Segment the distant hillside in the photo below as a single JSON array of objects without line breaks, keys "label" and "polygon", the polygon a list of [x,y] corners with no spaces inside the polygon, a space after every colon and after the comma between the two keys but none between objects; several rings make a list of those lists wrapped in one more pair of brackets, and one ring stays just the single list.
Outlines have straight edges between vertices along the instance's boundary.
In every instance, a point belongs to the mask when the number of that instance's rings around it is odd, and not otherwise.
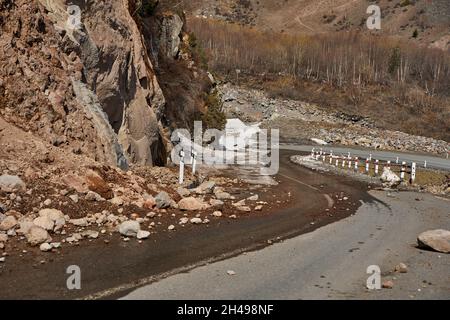
[{"label": "distant hillside", "polygon": [[184,9],[191,15],[199,17],[218,19],[251,26],[267,31],[291,33],[315,33],[348,30],[366,30],[367,8],[370,4],[376,4],[380,6],[382,13],[382,29],[377,32],[386,35],[392,35],[425,45],[446,49],[450,49],[450,1],[446,0],[381,0],[377,1],[359,0],[192,0],[188,1],[172,0],[161,0],[162,3]]}]

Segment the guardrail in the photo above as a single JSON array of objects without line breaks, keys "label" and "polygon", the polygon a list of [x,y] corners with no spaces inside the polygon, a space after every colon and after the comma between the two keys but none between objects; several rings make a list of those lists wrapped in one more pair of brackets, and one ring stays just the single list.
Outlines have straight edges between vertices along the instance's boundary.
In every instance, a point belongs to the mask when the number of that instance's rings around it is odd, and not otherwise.
[{"label": "guardrail", "polygon": [[[382,161],[373,158],[371,153],[366,159],[359,159],[359,157],[352,157],[350,151],[347,156],[343,155],[334,155],[332,150],[328,153],[324,152],[323,149],[317,149],[313,148],[311,152],[311,157],[318,161],[320,160],[325,163],[329,163],[331,165],[336,167],[354,171],[355,172],[364,173],[368,175],[373,172],[374,176],[379,176],[380,174],[381,168],[388,168],[395,173],[398,173],[401,181],[405,181],[406,174],[409,174],[409,183],[413,184],[416,179],[417,169],[418,167],[416,162],[407,163],[406,161],[401,161],[397,156],[394,162],[390,160]],[[427,162],[425,161],[422,167],[427,168]]]}]

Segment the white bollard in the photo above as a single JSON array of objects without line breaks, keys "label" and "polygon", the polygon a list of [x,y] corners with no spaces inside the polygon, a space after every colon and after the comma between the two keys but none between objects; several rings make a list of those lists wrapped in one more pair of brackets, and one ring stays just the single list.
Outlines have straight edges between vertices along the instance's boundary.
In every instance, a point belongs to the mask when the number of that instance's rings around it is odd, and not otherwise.
[{"label": "white bollard", "polygon": [[179,177],[179,184],[182,184],[184,181],[184,157],[185,155],[183,150],[181,150],[179,154],[180,158],[180,162]]},{"label": "white bollard", "polygon": [[369,154],[369,161],[372,161],[372,154]]},{"label": "white bollard", "polygon": [[338,168],[339,164],[339,159],[337,156],[336,161],[336,165]]},{"label": "white bollard", "polygon": [[350,159],[352,159],[349,154],[348,161],[348,169],[351,169],[352,165],[352,160]]},{"label": "white bollard", "polygon": [[379,160],[375,160],[375,175],[378,175],[379,169]]},{"label": "white bollard", "polygon": [[342,162],[342,167],[345,168],[346,162],[345,157]]},{"label": "white bollard", "polygon": [[396,157],[396,164],[400,163],[399,162],[399,157]]},{"label": "white bollard", "polygon": [[365,170],[368,175],[369,172],[369,160],[370,159],[366,158],[365,166]]},{"label": "white bollard", "polygon": [[391,166],[391,162],[389,159],[387,162],[387,166],[386,167],[390,170],[391,169],[390,164]]},{"label": "white bollard", "polygon": [[196,166],[197,158],[196,160],[197,152],[193,149],[191,150],[192,164],[192,173],[195,174],[196,170]]},{"label": "white bollard", "polygon": [[359,159],[358,157],[355,157],[355,161],[354,166],[355,171],[358,171]]},{"label": "white bollard", "polygon": [[402,163],[400,178],[403,181],[405,177],[405,173],[406,169],[405,167],[406,163],[404,160]]},{"label": "white bollard", "polygon": [[414,162],[412,163],[411,172],[411,176],[410,183],[413,184],[416,178],[416,163]]},{"label": "white bollard", "polygon": [[424,164],[424,168],[427,168],[427,161],[425,159]]}]

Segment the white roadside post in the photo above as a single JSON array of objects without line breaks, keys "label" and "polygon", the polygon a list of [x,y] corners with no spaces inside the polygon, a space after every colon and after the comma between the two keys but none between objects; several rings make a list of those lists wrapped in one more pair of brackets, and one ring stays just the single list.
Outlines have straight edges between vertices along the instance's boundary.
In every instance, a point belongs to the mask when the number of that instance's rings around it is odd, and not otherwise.
[{"label": "white roadside post", "polygon": [[342,168],[345,168],[346,160],[345,161],[346,158],[342,155],[343,160],[342,163]]},{"label": "white roadside post", "polygon": [[315,153],[315,148],[312,148],[311,154],[311,158],[312,156],[314,159]]},{"label": "white roadside post", "polygon": [[390,164],[391,166],[391,162],[389,159],[387,162],[387,166],[386,167],[390,170],[391,169]]},{"label": "white roadside post", "polygon": [[183,184],[184,180],[184,165],[185,165],[184,161],[184,157],[185,155],[183,150],[180,150],[179,157],[180,155],[180,163],[179,180],[179,184]]},{"label": "white roadside post", "polygon": [[379,169],[379,160],[375,160],[375,175],[378,175]]},{"label": "white roadside post", "polygon": [[365,170],[368,175],[369,172],[369,160],[370,159],[366,158],[365,166]]},{"label": "white roadside post", "polygon": [[403,160],[401,168],[401,172],[400,177],[401,181],[404,181],[406,168],[405,169],[406,162],[404,161]]},{"label": "white roadside post", "polygon": [[358,171],[359,159],[358,157],[355,157],[354,170],[357,172]]},{"label": "white roadside post", "polygon": [[416,178],[416,164],[414,161],[412,164],[411,170],[411,174],[410,183],[413,184]]},{"label": "white roadside post", "polygon": [[339,158],[337,155],[336,160],[336,167],[340,166],[339,165]]},{"label": "white roadside post", "polygon": [[427,168],[427,161],[425,159],[424,164],[424,168]]},{"label": "white roadside post", "polygon": [[399,157],[396,157],[396,164],[400,163],[399,162]]},{"label": "white roadside post", "polygon": [[352,165],[352,159],[350,153],[348,155],[348,169],[351,169]]},{"label": "white roadside post", "polygon": [[333,156],[333,152],[331,149],[330,154],[330,161],[329,159],[330,164],[332,164]]},{"label": "white roadside post", "polygon": [[192,147],[191,151],[192,165],[192,173],[195,174],[196,170],[196,166],[197,158],[196,160],[197,153]]}]

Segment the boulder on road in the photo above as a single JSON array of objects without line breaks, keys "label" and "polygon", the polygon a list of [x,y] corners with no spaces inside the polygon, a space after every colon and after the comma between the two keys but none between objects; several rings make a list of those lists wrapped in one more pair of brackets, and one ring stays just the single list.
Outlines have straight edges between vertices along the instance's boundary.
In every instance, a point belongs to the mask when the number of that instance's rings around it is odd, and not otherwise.
[{"label": "boulder on road", "polygon": [[119,229],[120,234],[121,234],[128,237],[136,237],[138,233],[140,230],[140,225],[137,221],[131,220],[127,220],[129,221],[125,221],[120,224]]},{"label": "boulder on road", "polygon": [[450,253],[450,231],[441,229],[434,230],[429,230],[419,234],[418,239],[417,238],[419,247],[433,250],[439,252],[446,253]]},{"label": "boulder on road", "polygon": [[26,190],[26,186],[24,182],[17,176],[9,175],[1,175],[0,178],[0,190],[6,192],[11,192],[24,191]]},{"label": "boulder on road", "polygon": [[178,202],[178,206],[180,210],[190,211],[203,210],[208,208],[208,204],[205,203],[196,198],[192,197],[187,197],[189,198],[184,198]]},{"label": "boulder on road", "polygon": [[137,239],[142,240],[142,239],[146,239],[150,236],[150,232],[149,231],[139,230],[137,234]]},{"label": "boulder on road", "polygon": [[392,170],[386,167],[384,167],[383,170],[383,172],[380,178],[384,185],[391,188],[399,185],[401,181],[399,176],[395,174]]}]

